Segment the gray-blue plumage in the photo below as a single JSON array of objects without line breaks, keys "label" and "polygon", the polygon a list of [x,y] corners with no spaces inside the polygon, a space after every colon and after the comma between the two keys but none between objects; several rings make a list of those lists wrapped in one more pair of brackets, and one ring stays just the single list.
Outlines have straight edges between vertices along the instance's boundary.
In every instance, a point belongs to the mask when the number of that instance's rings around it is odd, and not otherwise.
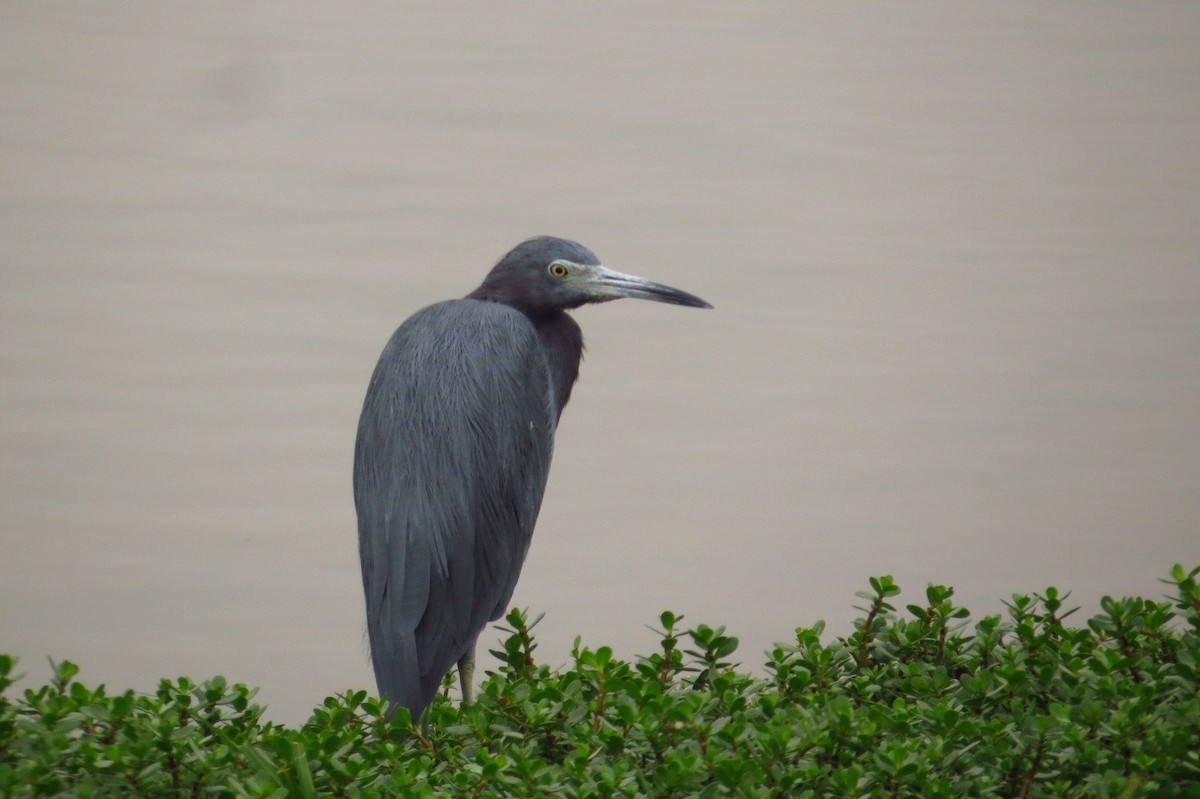
[{"label": "gray-blue plumage", "polygon": [[576,378],[583,345],[579,327],[564,309],[629,296],[698,307],[712,307],[691,294],[603,268],[587,247],[565,240],[541,236],[518,245],[491,270],[481,286],[464,299],[439,303],[417,312],[396,331],[382,353],[370,382],[359,425],[354,461],[354,489],[369,637],[378,689],[395,706],[408,707],[415,721],[429,705],[445,673],[457,663],[464,672],[464,696],[469,696],[474,647],[482,628],[506,612],[529,545],[546,483],[557,422]]}]

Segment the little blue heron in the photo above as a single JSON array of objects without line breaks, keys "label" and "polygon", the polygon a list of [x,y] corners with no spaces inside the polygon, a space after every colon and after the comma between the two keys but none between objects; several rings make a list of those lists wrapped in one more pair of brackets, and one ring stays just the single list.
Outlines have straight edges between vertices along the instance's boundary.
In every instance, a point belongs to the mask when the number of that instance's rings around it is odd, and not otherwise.
[{"label": "little blue heron", "polygon": [[605,268],[588,248],[568,240],[540,236],[521,243],[496,263],[480,286],[463,299],[442,302],[418,311],[398,328],[383,351],[369,384],[357,433],[354,467],[354,490],[371,655],[378,688],[391,708],[407,707],[414,722],[422,717],[448,670],[457,663],[464,701],[470,701],[476,639],[487,624],[505,614],[526,555],[546,485],[556,426],[578,374],[583,345],[581,329],[565,310],[628,296],[702,309],[713,307],[690,293]]}]

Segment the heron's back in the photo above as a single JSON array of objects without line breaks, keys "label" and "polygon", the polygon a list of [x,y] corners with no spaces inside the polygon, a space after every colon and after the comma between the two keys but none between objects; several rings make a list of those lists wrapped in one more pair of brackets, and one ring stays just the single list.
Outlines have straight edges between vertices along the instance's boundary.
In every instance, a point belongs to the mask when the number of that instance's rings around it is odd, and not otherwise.
[{"label": "heron's back", "polygon": [[470,648],[486,623],[504,613],[518,578],[540,506],[551,457],[554,422],[546,356],[535,329],[523,314],[502,304],[476,300],[455,300],[427,307],[405,322],[386,345],[370,382],[359,425],[354,464],[354,489],[372,658],[380,692],[418,717],[432,700],[442,677]]}]

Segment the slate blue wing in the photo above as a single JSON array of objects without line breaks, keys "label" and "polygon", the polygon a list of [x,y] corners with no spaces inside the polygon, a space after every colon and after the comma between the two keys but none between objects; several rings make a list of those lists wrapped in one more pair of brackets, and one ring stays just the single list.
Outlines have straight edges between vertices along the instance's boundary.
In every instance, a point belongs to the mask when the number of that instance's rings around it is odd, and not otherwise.
[{"label": "slate blue wing", "polygon": [[555,420],[546,354],[532,324],[522,313],[499,303],[468,299],[439,303],[417,313],[398,329],[383,351],[370,383],[359,424],[354,463],[354,489],[372,658],[380,692],[418,717],[432,700],[443,676],[471,647],[487,622],[503,615],[514,590],[539,512],[551,458]]}]

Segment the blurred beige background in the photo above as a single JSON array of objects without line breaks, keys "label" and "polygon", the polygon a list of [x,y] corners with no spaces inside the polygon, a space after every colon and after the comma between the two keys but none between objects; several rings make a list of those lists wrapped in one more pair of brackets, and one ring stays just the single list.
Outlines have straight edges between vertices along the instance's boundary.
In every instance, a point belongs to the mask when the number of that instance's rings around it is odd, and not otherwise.
[{"label": "blurred beige background", "polygon": [[365,651],[350,476],[356,414],[375,358],[393,329],[416,308],[470,291],[510,245],[539,232],[580,239],[612,266],[690,290],[718,307],[706,313],[630,301],[578,311],[590,349],[562,426],[539,529],[514,602],[544,612],[540,655],[561,664],[575,635],[629,657],[656,645],[647,625],[666,607],[740,635],[747,669],[771,643],[820,618],[844,634],[867,576],[891,572],[914,602],[929,581],[951,584],[977,616],[999,611],[1007,593],[1058,585],[1091,612],[1100,593],[1159,595],[1169,565],[1200,560],[1200,4],[805,4],[163,4],[3,3],[0,17],[0,649],[18,654],[32,680],[45,677],[47,655],[81,662],[83,680],[148,690],[160,676],[220,674],[259,686],[272,718],[297,723],[329,692],[373,685]]}]

